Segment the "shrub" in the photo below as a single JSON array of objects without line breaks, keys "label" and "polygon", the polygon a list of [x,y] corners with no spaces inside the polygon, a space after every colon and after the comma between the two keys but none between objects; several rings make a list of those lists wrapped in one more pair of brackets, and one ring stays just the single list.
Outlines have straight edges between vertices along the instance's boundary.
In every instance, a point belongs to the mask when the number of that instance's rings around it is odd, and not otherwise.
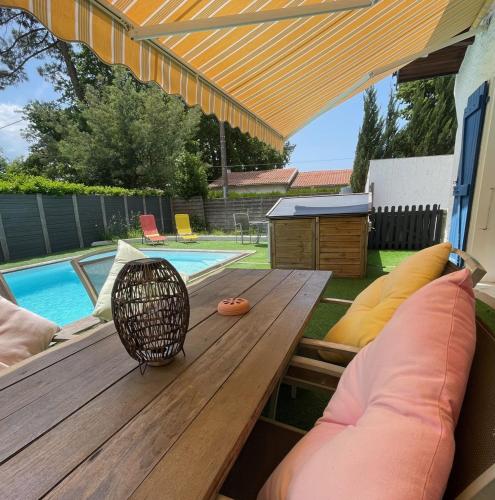
[{"label": "shrub", "polygon": [[175,175],[173,183],[174,194],[177,196],[187,200],[194,196],[200,196],[205,197],[207,194],[208,185],[207,181],[206,166],[199,156],[188,152],[184,152],[177,157],[175,164],[176,164]]},{"label": "shrub", "polygon": [[[243,193],[232,191],[228,193],[228,199],[256,198],[275,197],[300,196],[308,195],[327,194],[338,194],[340,191],[340,187],[334,187],[310,188],[298,188],[290,189],[285,193],[276,191],[263,193],[257,193],[253,192]],[[219,199],[223,198],[223,194],[222,190],[208,190],[208,199]]]},{"label": "shrub", "polygon": [[51,180],[41,176],[37,176],[21,174],[0,174],[0,193],[44,194],[61,196],[73,194],[86,195],[96,195],[117,196],[146,195],[153,196],[164,195],[163,191],[151,188],[143,189],[128,189],[110,186],[88,186],[83,184]]},{"label": "shrub", "polygon": [[190,214],[190,221],[191,227],[194,232],[203,232],[207,230],[205,222],[202,218],[197,215],[193,214]]}]

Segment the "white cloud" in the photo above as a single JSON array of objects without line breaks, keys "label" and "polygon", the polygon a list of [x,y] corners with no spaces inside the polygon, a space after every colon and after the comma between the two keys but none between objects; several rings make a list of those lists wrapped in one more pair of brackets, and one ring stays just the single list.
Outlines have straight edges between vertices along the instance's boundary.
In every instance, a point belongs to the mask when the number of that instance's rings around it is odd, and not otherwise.
[{"label": "white cloud", "polygon": [[[22,107],[14,104],[4,103],[0,103],[0,149],[3,155],[10,159],[12,159],[28,154],[28,142],[22,137],[21,132],[27,125],[26,121],[22,119]],[[1,127],[18,121],[19,119],[21,121],[2,129]]]}]

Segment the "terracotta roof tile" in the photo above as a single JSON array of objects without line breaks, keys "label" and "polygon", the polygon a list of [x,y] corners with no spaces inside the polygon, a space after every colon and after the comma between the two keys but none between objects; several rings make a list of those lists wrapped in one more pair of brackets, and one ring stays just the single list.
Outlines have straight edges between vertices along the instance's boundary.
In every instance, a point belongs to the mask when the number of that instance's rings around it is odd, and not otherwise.
[{"label": "terracotta roof tile", "polygon": [[[280,169],[264,170],[259,171],[237,172],[232,172],[228,174],[229,186],[233,187],[259,185],[269,185],[274,184],[289,185],[297,171],[297,168],[284,168]],[[222,176],[208,184],[210,188],[221,187],[223,186]]]},{"label": "terracotta roof tile", "polygon": [[350,178],[352,173],[352,169],[347,169],[343,170],[328,170],[304,172],[299,172],[294,182],[292,183],[291,188],[314,187],[339,186],[350,184]]}]

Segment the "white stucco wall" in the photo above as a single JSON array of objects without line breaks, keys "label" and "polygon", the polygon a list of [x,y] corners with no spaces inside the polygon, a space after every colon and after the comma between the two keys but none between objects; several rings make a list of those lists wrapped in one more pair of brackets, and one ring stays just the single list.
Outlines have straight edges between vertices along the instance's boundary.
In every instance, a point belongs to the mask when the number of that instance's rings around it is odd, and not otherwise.
[{"label": "white stucco wall", "polygon": [[366,191],[370,188],[371,183],[373,183],[373,206],[394,206],[438,204],[445,210],[449,207],[452,190],[452,185],[446,180],[451,178],[454,164],[452,155],[435,156],[374,160],[370,162]]},{"label": "white stucco wall", "polygon": [[[477,35],[474,43],[468,49],[456,80],[455,91],[456,106],[459,124],[457,132],[454,162],[458,165],[461,150],[462,138],[462,122],[463,114],[469,96],[485,81],[490,81],[490,98],[487,108],[474,194],[468,239],[467,251],[477,258],[488,271],[484,281],[495,282],[495,110],[495,18],[491,22],[486,31]],[[451,180],[454,181],[457,175],[456,168]]]}]

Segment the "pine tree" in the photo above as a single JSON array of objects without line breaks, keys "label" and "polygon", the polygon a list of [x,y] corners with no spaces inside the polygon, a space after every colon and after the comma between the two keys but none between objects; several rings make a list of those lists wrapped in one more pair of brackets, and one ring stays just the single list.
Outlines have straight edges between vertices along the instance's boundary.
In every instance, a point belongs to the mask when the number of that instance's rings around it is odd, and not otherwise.
[{"label": "pine tree", "polygon": [[379,155],[382,145],[383,120],[380,116],[378,105],[376,99],[376,91],[373,86],[365,91],[364,98],[364,111],[363,122],[361,127],[359,133],[351,179],[351,185],[353,192],[363,192],[365,187],[370,160]]},{"label": "pine tree", "polygon": [[454,85],[455,79],[451,77],[438,77],[440,78],[422,80],[401,84],[398,89],[397,96],[401,105],[401,114],[407,123],[401,132],[401,156],[419,156],[449,154],[453,152],[454,148],[457,125],[454,94]]}]

